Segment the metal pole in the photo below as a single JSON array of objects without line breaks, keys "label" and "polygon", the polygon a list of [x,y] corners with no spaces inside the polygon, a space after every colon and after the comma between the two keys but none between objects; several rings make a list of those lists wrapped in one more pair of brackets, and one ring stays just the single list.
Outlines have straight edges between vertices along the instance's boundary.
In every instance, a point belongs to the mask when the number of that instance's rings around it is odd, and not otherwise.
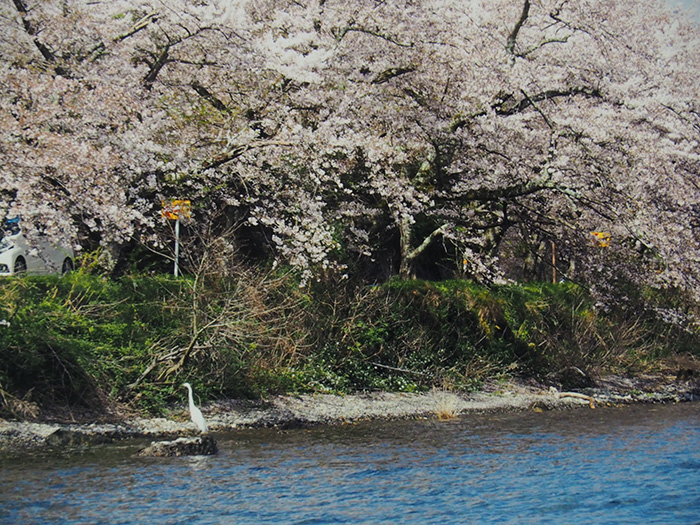
[{"label": "metal pole", "polygon": [[179,217],[175,223],[175,248],[174,271],[174,276],[178,278],[179,272],[179,244],[180,222]]}]

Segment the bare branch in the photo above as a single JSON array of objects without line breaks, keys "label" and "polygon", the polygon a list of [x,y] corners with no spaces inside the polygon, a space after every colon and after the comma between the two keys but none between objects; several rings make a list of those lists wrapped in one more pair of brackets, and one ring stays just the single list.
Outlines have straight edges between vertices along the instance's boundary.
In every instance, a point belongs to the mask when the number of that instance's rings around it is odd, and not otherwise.
[{"label": "bare branch", "polygon": [[521,53],[517,53],[516,56],[523,58],[538,50],[546,45],[557,43],[567,43],[571,35],[566,36],[561,38],[557,38],[545,39]]},{"label": "bare branch", "polygon": [[195,80],[190,83],[193,90],[199,95],[206,100],[215,108],[223,113],[228,113],[229,111],[226,105],[206,88],[199,83],[199,82]]},{"label": "bare branch", "polygon": [[151,63],[147,61],[149,67],[149,71],[143,81],[146,88],[150,89],[155,81],[162,68],[168,63],[173,62],[186,63],[200,65],[204,64],[211,65],[205,61],[201,62],[186,61],[182,59],[170,59],[170,50],[176,46],[190,39],[199,35],[204,32],[212,30],[212,27],[202,27],[193,32],[183,26],[181,26],[185,31],[187,35],[173,38],[163,30],[167,41],[163,46],[158,55],[152,54],[155,60]]},{"label": "bare branch", "polygon": [[342,29],[334,28],[331,31],[339,43],[349,32],[357,32],[380,38],[400,47],[404,47],[411,48],[415,44],[411,43],[399,42],[395,37],[381,33],[379,28],[374,30],[362,27],[358,27],[354,25],[354,22],[350,22],[348,26]]},{"label": "bare branch", "polygon": [[530,0],[525,0],[521,14],[515,26],[509,36],[506,45],[506,49],[509,53],[515,55],[514,51],[518,34],[529,15],[530,5]]},{"label": "bare branch", "polygon": [[554,126],[552,122],[549,118],[541,109],[537,104],[525,91],[521,89],[521,92],[530,103],[534,107],[537,112],[539,112],[550,129],[554,129]]},{"label": "bare branch", "polygon": [[572,96],[581,95],[588,98],[602,98],[602,94],[599,89],[587,86],[574,86],[567,89],[554,89],[528,96],[523,92],[524,98],[515,104],[510,103],[513,99],[512,95],[501,98],[493,107],[498,115],[512,115],[518,113],[531,106],[541,101],[559,98],[567,98]]},{"label": "bare branch", "polygon": [[440,236],[444,235],[449,227],[448,222],[436,229],[427,236],[420,245],[408,253],[405,257],[407,261],[411,261],[417,257],[429,247],[433,240]]},{"label": "bare branch", "polygon": [[219,167],[224,164],[236,159],[249,150],[259,148],[271,146],[292,146],[292,143],[276,141],[259,141],[248,144],[237,146],[226,152],[220,154],[203,163],[201,170],[205,170]]},{"label": "bare branch", "polygon": [[154,11],[139,20],[126,32],[117,36],[112,40],[116,43],[120,42],[133,35],[140,31],[146,27],[152,22],[157,21],[157,15]]},{"label": "bare branch", "polygon": [[150,66],[149,73],[145,76],[143,81],[146,88],[150,89],[155,81],[159,73],[168,61],[168,57],[170,48],[170,44],[167,44],[162,50],[154,62]]},{"label": "bare branch", "polygon": [[[601,98],[604,96],[598,88],[586,86],[574,86],[567,89],[554,89],[523,97],[521,100],[516,100],[512,94],[502,94],[498,98],[491,106],[498,116],[508,116],[516,114],[541,101],[578,96],[582,96],[588,98]],[[450,131],[454,132],[467,125],[470,119],[485,115],[487,111],[482,111],[465,117],[459,116],[450,124]]]},{"label": "bare branch", "polygon": [[390,68],[378,74],[371,82],[373,84],[380,84],[385,83],[394,78],[408,73],[414,72],[416,69],[416,67],[411,65],[402,67]]},{"label": "bare branch", "polygon": [[54,70],[57,75],[68,77],[69,73],[66,69],[59,65],[56,65],[56,56],[52,50],[38,39],[38,34],[39,32],[35,26],[31,24],[30,20],[27,18],[28,14],[28,10],[23,0],[12,0],[22,20],[23,26],[27,34],[31,36],[36,47],[44,59],[48,62],[55,65]]}]

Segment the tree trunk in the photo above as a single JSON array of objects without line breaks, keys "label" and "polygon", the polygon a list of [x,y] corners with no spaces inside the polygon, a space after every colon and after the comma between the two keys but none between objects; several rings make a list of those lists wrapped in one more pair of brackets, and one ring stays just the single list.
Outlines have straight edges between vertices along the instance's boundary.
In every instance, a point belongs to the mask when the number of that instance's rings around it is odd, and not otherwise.
[{"label": "tree trunk", "polygon": [[415,278],[412,265],[411,248],[411,235],[412,231],[410,218],[406,216],[403,216],[399,224],[400,246],[400,261],[399,274],[400,278],[406,280]]},{"label": "tree trunk", "polygon": [[411,244],[412,231],[410,218],[404,216],[399,225],[400,238],[401,258],[399,272],[399,276],[403,279],[415,279],[415,273],[413,265],[413,261],[424,252],[437,237],[445,234],[448,228],[449,224],[444,224],[430,233],[417,248],[412,249]]}]

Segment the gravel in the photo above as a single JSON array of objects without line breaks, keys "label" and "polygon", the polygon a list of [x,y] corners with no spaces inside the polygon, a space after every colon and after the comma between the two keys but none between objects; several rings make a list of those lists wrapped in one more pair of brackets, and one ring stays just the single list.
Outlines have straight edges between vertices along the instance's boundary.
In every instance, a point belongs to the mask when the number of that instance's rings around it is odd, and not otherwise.
[{"label": "gravel", "polygon": [[[700,400],[700,380],[696,378],[680,381],[672,376],[642,376],[631,379],[614,376],[597,381],[595,386],[564,392],[534,383],[512,381],[488,384],[478,393],[463,393],[435,390],[425,393],[391,393],[383,392],[340,396],[323,394],[278,396],[262,401],[231,400],[215,402],[201,407],[212,432],[226,432],[238,429],[270,427],[289,428],[367,420],[388,419],[465,417],[470,413],[521,410],[536,411],[637,403],[670,403]],[[170,418],[127,418],[107,423],[82,422],[66,423],[0,420],[0,454],[29,452],[45,448],[61,448],[105,443],[132,438],[168,439],[199,433],[190,420],[184,402],[180,409],[174,410]]]}]

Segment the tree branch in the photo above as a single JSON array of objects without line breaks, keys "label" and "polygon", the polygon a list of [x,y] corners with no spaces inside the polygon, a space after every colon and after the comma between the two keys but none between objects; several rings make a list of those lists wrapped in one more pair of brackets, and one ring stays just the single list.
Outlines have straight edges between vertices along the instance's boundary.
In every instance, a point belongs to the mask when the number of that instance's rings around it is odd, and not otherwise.
[{"label": "tree branch", "polygon": [[146,88],[150,90],[158,75],[161,70],[165,65],[168,61],[169,52],[170,44],[167,44],[163,49],[154,62],[150,67],[148,74],[145,76],[143,81]]},{"label": "tree branch", "polygon": [[449,222],[441,226],[429,234],[423,241],[419,246],[409,252],[405,257],[406,260],[409,261],[413,260],[429,247],[433,240],[439,236],[444,235],[449,227]]},{"label": "tree branch", "polygon": [[532,106],[534,107],[537,112],[539,112],[550,129],[554,129],[554,125],[549,118],[541,109],[537,104],[525,91],[521,89],[521,93],[524,95],[525,99],[529,101]]},{"label": "tree branch", "polygon": [[521,53],[517,53],[516,56],[523,58],[527,57],[528,55],[549,44],[558,43],[567,43],[570,35],[561,38],[557,38],[545,39]]},{"label": "tree branch", "polygon": [[212,106],[218,110],[223,113],[227,113],[230,111],[225,104],[197,81],[198,80],[193,80],[190,85],[196,93],[209,102]]},{"label": "tree branch", "polygon": [[157,21],[157,15],[154,11],[139,20],[126,32],[113,38],[113,41],[116,43],[120,42],[140,31],[146,27],[152,22]]},{"label": "tree branch", "polygon": [[239,157],[249,150],[259,148],[270,146],[292,146],[293,144],[288,142],[272,141],[260,141],[237,146],[226,152],[222,153],[203,163],[201,169],[202,171],[219,167]]},{"label": "tree branch", "polygon": [[[491,108],[500,116],[508,116],[516,114],[526,109],[536,103],[545,100],[549,100],[557,98],[565,98],[575,96],[583,96],[587,98],[602,98],[603,96],[599,89],[587,86],[574,86],[567,89],[555,89],[549,90],[533,95],[525,96],[519,101],[511,94],[503,94],[492,104]],[[470,119],[485,115],[488,112],[484,110],[465,117],[460,116],[453,121],[450,126],[450,131],[454,132],[467,125]]]},{"label": "tree branch", "polygon": [[202,62],[198,62],[186,61],[182,59],[176,60],[170,58],[169,54],[171,49],[180,44],[206,31],[211,30],[211,27],[202,27],[193,32],[181,25],[180,27],[186,32],[186,36],[179,36],[172,38],[166,34],[167,42],[158,55],[152,54],[152,57],[156,59],[150,64],[146,59],[145,61],[150,67],[148,74],[144,78],[144,84],[146,88],[150,90],[158,75],[162,69],[167,63],[176,61],[182,63],[186,63],[198,65],[204,64],[209,65],[206,61]]},{"label": "tree branch", "polygon": [[506,45],[506,49],[510,54],[515,55],[514,51],[518,34],[529,15],[530,5],[530,0],[525,0],[521,14],[515,26],[509,36]]},{"label": "tree branch", "polygon": [[33,42],[37,49],[45,60],[55,66],[54,69],[57,75],[66,77],[70,76],[68,71],[61,66],[56,64],[56,56],[49,48],[38,39],[38,31],[27,18],[28,10],[23,0],[13,0],[14,5],[21,17],[23,26],[27,34],[32,37]]},{"label": "tree branch", "polygon": [[381,84],[385,83],[394,78],[408,73],[414,72],[417,68],[414,66],[407,66],[403,67],[390,68],[385,70],[377,75],[371,82],[373,84]]},{"label": "tree branch", "polygon": [[[111,42],[117,44],[132,36],[146,27],[152,22],[157,21],[157,14],[153,12],[139,19],[127,32],[112,38]],[[93,60],[104,54],[107,49],[107,46],[104,41],[99,41],[90,51],[78,59],[81,61],[93,56]]]},{"label": "tree branch", "polygon": [[406,47],[410,48],[413,47],[413,43],[403,43],[391,36],[386,35],[380,32],[379,27],[375,30],[355,26],[353,20],[344,28],[333,28],[331,32],[339,43],[344,38],[347,33],[352,32],[357,32],[380,38],[400,47]]},{"label": "tree branch", "polygon": [[581,95],[587,98],[602,98],[602,94],[599,89],[586,86],[575,86],[564,90],[552,89],[537,94],[528,96],[523,93],[524,98],[514,105],[509,105],[505,103],[513,97],[500,102],[499,104],[493,106],[496,111],[499,115],[511,115],[522,111],[530,106],[534,106],[538,102],[556,98],[569,97],[577,95]]}]

